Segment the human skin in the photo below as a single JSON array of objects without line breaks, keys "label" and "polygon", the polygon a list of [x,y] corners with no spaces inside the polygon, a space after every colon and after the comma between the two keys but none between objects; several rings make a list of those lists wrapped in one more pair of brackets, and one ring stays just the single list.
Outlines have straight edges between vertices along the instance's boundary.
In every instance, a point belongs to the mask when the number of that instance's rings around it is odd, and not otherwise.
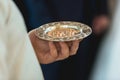
[{"label": "human skin", "polygon": [[93,19],[93,23],[92,27],[93,31],[96,35],[100,35],[101,34],[109,28],[110,18],[109,20],[108,16],[104,15],[99,15],[101,16],[97,16]]},{"label": "human skin", "polygon": [[79,45],[79,44],[81,40],[72,41],[68,42],[58,42],[46,41],[38,38],[35,34],[35,29],[31,31],[30,30],[29,35],[30,39],[34,49],[36,53],[37,57],[39,61],[39,63],[43,64],[47,64],[52,63],[56,61],[63,60],[69,57],[70,56],[75,55],[78,49]]}]

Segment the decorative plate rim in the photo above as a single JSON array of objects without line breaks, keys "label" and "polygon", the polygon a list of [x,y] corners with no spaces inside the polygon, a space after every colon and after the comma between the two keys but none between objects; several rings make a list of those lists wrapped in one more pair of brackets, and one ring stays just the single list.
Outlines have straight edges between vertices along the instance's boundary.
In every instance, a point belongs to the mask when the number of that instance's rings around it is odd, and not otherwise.
[{"label": "decorative plate rim", "polygon": [[[83,23],[80,22],[75,22],[75,21],[58,21],[58,22],[52,22],[42,25],[40,27],[36,28],[36,30],[35,30],[35,34],[39,39],[47,40],[48,41],[62,42],[65,41],[66,42],[67,41],[81,40],[87,37],[92,33],[92,29],[87,25]],[[82,32],[80,37],[80,33],[79,36],[67,37],[67,38],[57,38],[55,39],[55,38],[51,38],[49,37],[48,36],[46,37],[46,34],[44,34],[45,30],[51,26],[54,26],[55,24],[60,24],[61,25],[65,24],[69,26],[69,25],[73,25],[76,26],[77,28],[80,28],[82,31],[84,28],[87,28],[89,30],[88,34],[87,33],[84,33],[84,36],[82,37]],[[79,26],[76,26],[76,25],[79,25]],[[75,25],[75,24],[77,24]],[[83,29],[82,28],[83,28]]]}]

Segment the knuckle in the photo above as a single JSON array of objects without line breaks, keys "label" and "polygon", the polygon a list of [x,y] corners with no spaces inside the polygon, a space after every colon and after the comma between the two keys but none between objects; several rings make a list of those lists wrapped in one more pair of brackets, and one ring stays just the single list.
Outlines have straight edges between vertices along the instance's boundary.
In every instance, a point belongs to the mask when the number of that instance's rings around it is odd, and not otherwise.
[{"label": "knuckle", "polygon": [[75,52],[71,55],[76,55],[78,53],[76,52]]},{"label": "knuckle", "polygon": [[66,53],[64,56],[64,58],[68,58],[69,57],[69,53]]},{"label": "knuckle", "polygon": [[63,58],[68,58],[70,56],[68,55],[67,55]]},{"label": "knuckle", "polygon": [[64,59],[69,57],[69,54],[63,54],[61,57]]},{"label": "knuckle", "polygon": [[76,55],[78,53],[74,52],[70,52],[72,53],[69,55],[73,56],[71,55]]}]

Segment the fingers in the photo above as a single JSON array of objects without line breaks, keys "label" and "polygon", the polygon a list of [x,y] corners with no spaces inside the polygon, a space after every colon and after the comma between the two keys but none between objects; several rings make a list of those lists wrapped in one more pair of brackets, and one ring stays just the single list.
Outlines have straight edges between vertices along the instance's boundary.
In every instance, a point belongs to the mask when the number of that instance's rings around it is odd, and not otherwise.
[{"label": "fingers", "polygon": [[69,49],[68,45],[64,42],[60,42],[59,44],[60,44],[61,49],[59,53],[58,59],[56,60],[62,60],[69,57]]},{"label": "fingers", "polygon": [[55,58],[54,59],[58,57],[58,55],[56,47],[53,42],[49,42],[50,53],[51,57]]},{"label": "fingers", "polygon": [[79,47],[79,44],[80,40],[76,40],[78,41],[73,41],[73,43],[70,49],[70,55],[75,55],[76,54]]},{"label": "fingers", "polygon": [[71,55],[75,55],[78,49],[80,40],[76,40],[78,41],[74,41],[70,43],[72,44],[70,49],[69,50],[69,45],[67,43],[63,42],[59,42],[59,47],[57,43],[57,46],[55,43],[51,42],[49,42],[50,54],[52,61],[56,61],[65,59],[69,57]]}]

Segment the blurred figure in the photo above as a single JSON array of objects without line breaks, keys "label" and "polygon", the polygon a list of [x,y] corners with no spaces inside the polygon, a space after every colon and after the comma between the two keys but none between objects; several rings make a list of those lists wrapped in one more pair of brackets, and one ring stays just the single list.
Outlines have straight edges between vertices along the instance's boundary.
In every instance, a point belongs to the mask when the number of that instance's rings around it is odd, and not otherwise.
[{"label": "blurred figure", "polygon": [[[115,10],[116,10],[115,13],[115,15],[113,17],[113,21],[111,27],[109,31],[105,37],[104,41],[103,41],[100,49],[99,52],[96,63],[94,66],[92,76],[91,74],[91,79],[89,80],[120,80],[120,21],[119,23],[120,19],[120,1],[118,0],[117,1],[117,6]],[[113,9],[112,11],[114,11]]]},{"label": "blurred figure", "polygon": [[[26,17],[28,19],[25,19],[27,24],[28,30],[28,31],[41,25],[48,22],[65,20],[72,21],[77,21],[85,23],[91,26],[92,26],[93,30],[94,31],[92,35],[84,40],[82,42],[77,53],[78,53],[77,55],[63,61],[47,65],[42,65],[42,69],[45,77],[45,80],[87,80],[93,63],[94,63],[94,59],[96,56],[96,54],[97,50],[102,38],[108,27],[108,22],[109,24],[107,5],[107,0],[26,0],[22,1],[20,0],[16,0],[16,2],[20,8],[22,11],[23,9],[24,8],[20,6],[25,6],[24,9],[25,10],[23,13]],[[18,4],[18,1],[22,3],[20,4]]]}]

